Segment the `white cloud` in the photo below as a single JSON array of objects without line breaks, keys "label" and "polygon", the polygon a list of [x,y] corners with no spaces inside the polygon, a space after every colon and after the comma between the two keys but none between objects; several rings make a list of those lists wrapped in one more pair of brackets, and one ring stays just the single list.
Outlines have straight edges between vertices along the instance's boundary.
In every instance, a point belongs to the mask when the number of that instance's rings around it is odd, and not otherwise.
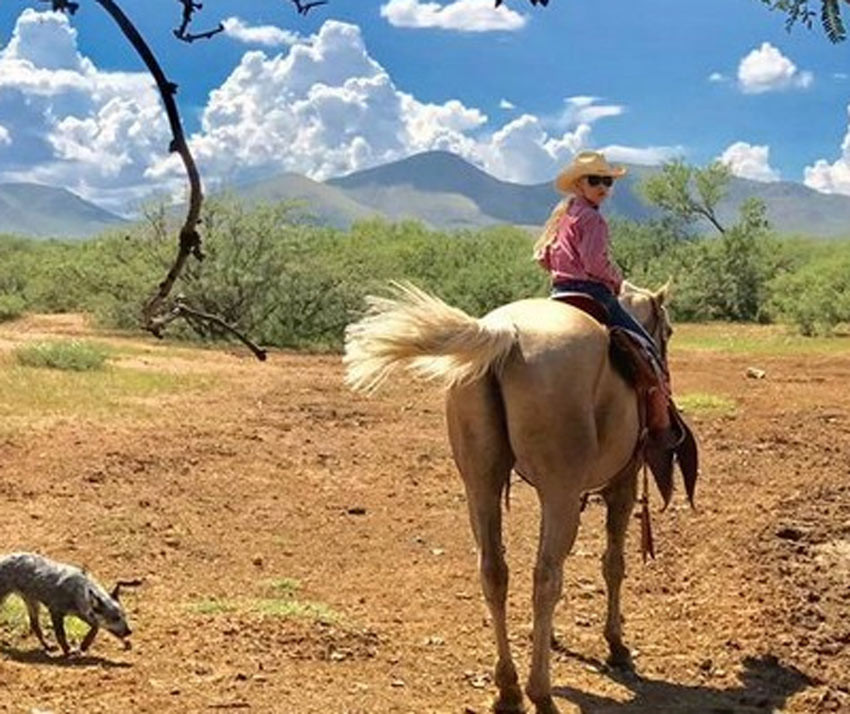
[{"label": "white cloud", "polygon": [[487,171],[501,179],[521,183],[531,183],[547,181],[554,177],[563,164],[567,163],[575,152],[588,147],[591,130],[589,125],[583,124],[559,136],[552,136],[547,132],[539,118],[525,114],[501,128],[486,140],[479,143],[473,156],[467,156],[484,167]]},{"label": "white cloud", "polygon": [[238,17],[231,17],[223,20],[224,34],[235,40],[249,44],[257,44],[265,46],[287,46],[295,44],[299,39],[299,34],[271,25],[250,26]]},{"label": "white cloud", "polygon": [[8,129],[0,123],[0,146],[7,146],[11,145],[12,141],[11,135]]},{"label": "white cloud", "polygon": [[166,151],[170,135],[152,80],[146,73],[102,72],[77,51],[76,32],[63,14],[25,9],[19,17],[8,45],[0,51],[0,123],[15,140],[5,152],[0,172],[0,181],[30,181],[62,186],[117,210],[151,190],[143,184],[143,171],[150,161]]},{"label": "white cloud", "polygon": [[512,110],[516,108],[515,104],[506,99],[502,98],[500,101],[499,106],[502,109],[508,110]]},{"label": "white cloud", "polygon": [[[549,181],[577,150],[592,146],[592,122],[622,113],[620,105],[602,104],[594,97],[569,97],[566,111],[551,119],[525,114],[507,123],[491,123],[485,113],[452,97],[440,102],[424,102],[396,86],[386,70],[369,55],[358,26],[328,20],[314,36],[302,38],[279,54],[253,50],[245,53],[224,83],[209,94],[198,131],[188,139],[207,185],[234,184],[291,170],[321,180],[401,158],[423,151],[440,149],[454,152],[502,179],[525,183]],[[77,51],[75,33],[64,16],[26,11],[20,15],[13,39],[0,53],[0,123],[9,136],[0,170],[0,181],[32,181],[63,186],[114,210],[123,210],[152,193],[173,195],[185,190],[185,174],[178,156],[165,152],[171,136],[151,79],[145,74],[103,72]],[[673,149],[614,147],[624,156],[642,156],[646,162],[664,159]]]},{"label": "white cloud", "polygon": [[465,32],[511,31],[520,30],[527,22],[526,17],[504,6],[495,9],[492,0],[454,0],[445,6],[435,2],[422,2],[418,0],[390,0],[380,8],[381,16],[387,19],[391,25],[398,27],[419,28],[434,28]]},{"label": "white cloud", "polygon": [[582,95],[565,98],[565,108],[561,114],[555,121],[555,125],[559,127],[567,127],[579,124],[591,124],[602,118],[618,116],[624,113],[625,109],[622,105],[613,105],[597,104],[600,98],[591,96]]},{"label": "white cloud", "polygon": [[[836,193],[850,195],[850,122],[848,122],[848,129],[841,146],[841,156],[831,164],[826,159],[819,159],[811,166],[804,167],[804,184],[816,190],[827,193]],[[849,120],[850,118],[850,104],[847,109]]]},{"label": "white cloud", "polygon": [[808,71],[802,71],[788,58],[768,42],[763,42],[760,48],[753,50],[741,60],[738,69],[738,80],[741,91],[754,94],[789,89],[806,89],[813,83],[813,74]]},{"label": "white cloud", "polygon": [[843,81],[844,80],[848,79],[848,73],[842,72],[834,72],[832,76],[833,76],[834,79]]},{"label": "white cloud", "polygon": [[728,78],[720,72],[713,72],[708,76],[708,81],[714,83],[721,83],[726,82]]},{"label": "white cloud", "polygon": [[618,145],[609,145],[600,149],[607,159],[611,161],[643,165],[657,165],[681,156],[686,152],[683,146],[633,147]]},{"label": "white cloud", "polygon": [[769,145],[752,145],[746,142],[739,141],[732,144],[723,151],[718,160],[727,165],[735,176],[762,182],[774,182],[780,180],[780,173],[769,165]]}]

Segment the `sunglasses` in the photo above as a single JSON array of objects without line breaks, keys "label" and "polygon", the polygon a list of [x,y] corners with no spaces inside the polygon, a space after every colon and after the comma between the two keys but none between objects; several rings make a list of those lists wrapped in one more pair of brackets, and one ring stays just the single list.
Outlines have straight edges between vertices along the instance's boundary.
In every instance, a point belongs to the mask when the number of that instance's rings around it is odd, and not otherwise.
[{"label": "sunglasses", "polygon": [[586,178],[588,184],[592,187],[596,187],[600,185],[604,185],[606,187],[612,187],[614,179],[610,176],[588,175],[584,178]]}]

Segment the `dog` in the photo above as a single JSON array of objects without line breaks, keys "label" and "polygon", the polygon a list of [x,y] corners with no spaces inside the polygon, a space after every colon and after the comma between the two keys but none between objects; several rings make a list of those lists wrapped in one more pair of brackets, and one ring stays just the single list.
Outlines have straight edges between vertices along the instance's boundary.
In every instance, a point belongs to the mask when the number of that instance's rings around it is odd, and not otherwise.
[{"label": "dog", "polygon": [[39,624],[39,608],[42,603],[49,611],[56,639],[65,657],[71,654],[64,627],[64,620],[67,615],[74,615],[88,624],[90,629],[80,644],[80,652],[84,652],[91,646],[101,626],[121,640],[128,649],[130,642],[126,639],[132,634],[123,608],[118,599],[121,586],[139,585],[140,581],[119,581],[110,594],[83,570],[75,566],[54,561],[34,553],[13,553],[0,558],[0,606],[9,594],[15,593],[23,599],[28,612],[30,629],[47,653],[56,648],[47,642]]}]

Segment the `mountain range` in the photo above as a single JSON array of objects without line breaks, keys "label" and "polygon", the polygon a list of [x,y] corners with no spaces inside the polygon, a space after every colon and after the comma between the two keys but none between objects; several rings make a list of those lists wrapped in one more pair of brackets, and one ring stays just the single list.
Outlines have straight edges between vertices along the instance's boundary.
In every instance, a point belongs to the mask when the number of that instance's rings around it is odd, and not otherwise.
[{"label": "mountain range", "polygon": [[[295,173],[285,173],[255,182],[228,187],[228,192],[248,202],[298,200],[317,223],[343,228],[355,221],[380,215],[391,220],[416,219],[440,229],[474,228],[504,223],[526,226],[541,226],[558,197],[550,182],[528,185],[505,182],[491,176],[456,155],[446,152],[428,152],[319,183]],[[737,208],[744,199],[755,196],[765,201],[769,218],[777,232],[827,238],[850,237],[850,196],[822,194],[795,182],[764,183],[733,177],[726,198],[717,206],[720,223],[729,225],[737,219]],[[0,184],[0,232],[43,237],[88,237],[125,223],[125,219],[110,213],[62,189],[30,184]],[[657,215],[657,211],[643,202],[636,188],[641,178],[659,171],[658,167],[630,166],[605,208],[607,214],[642,221]]]}]

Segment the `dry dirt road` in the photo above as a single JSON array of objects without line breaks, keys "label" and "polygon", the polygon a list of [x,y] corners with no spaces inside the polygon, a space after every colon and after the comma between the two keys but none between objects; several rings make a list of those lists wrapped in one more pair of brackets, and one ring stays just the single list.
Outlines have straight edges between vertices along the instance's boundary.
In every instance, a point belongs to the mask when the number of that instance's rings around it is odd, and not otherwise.
[{"label": "dry dirt road", "polygon": [[[115,578],[143,578],[143,584],[125,597],[135,631],[131,651],[102,632],[88,655],[67,660],[44,656],[20,624],[0,625],[0,713],[215,712],[378,714],[387,712],[483,714],[492,698],[493,645],[480,592],[461,485],[447,449],[439,390],[403,379],[369,399],[345,391],[339,357],[276,353],[263,365],[241,351],[190,350],[139,339],[111,337],[116,352],[108,373],[160,377],[144,395],[121,392],[121,380],[95,398],[109,407],[91,408],[94,382],[52,387],[68,394],[37,394],[38,379],[13,372],[9,394],[18,394],[19,406],[0,409],[0,543],[3,550],[34,550],[86,566],[107,585]],[[695,513],[678,492],[670,509],[653,518],[659,558],[643,566],[634,527],[628,544],[624,607],[628,642],[636,651],[636,676],[618,676],[602,666],[604,598],[599,562],[604,540],[603,507],[591,500],[565,574],[565,595],[557,610],[553,678],[562,712],[637,714],[850,711],[850,354],[758,358],[765,379],[746,378],[752,357],[674,349],[673,370],[677,394],[722,395],[736,407],[690,413],[702,446],[703,470]],[[529,655],[530,577],[537,531],[537,501],[528,485],[514,483],[506,537],[512,579],[509,606],[514,651],[524,677]],[[3,371],[14,370],[7,351],[29,338],[87,335],[80,318],[30,318],[0,329]]]}]

